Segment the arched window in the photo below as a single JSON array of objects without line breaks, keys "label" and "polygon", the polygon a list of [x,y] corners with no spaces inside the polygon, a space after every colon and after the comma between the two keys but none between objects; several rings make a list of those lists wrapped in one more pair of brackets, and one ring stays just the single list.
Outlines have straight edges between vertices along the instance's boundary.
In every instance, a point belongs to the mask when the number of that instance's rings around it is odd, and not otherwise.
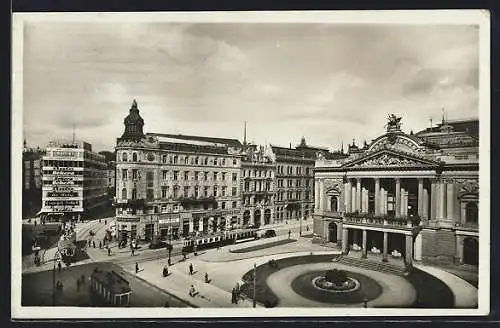
[{"label": "arched window", "polygon": [[126,162],[127,160],[127,154],[128,153],[124,152],[122,154],[122,161]]},{"label": "arched window", "polygon": [[162,158],[162,163],[167,163],[167,155],[163,155]]},{"label": "arched window", "polygon": [[134,152],[132,156],[132,161],[137,162],[138,158],[137,155],[138,154]]},{"label": "arched window", "polygon": [[189,164],[189,158],[187,155],[184,160],[184,164],[187,164],[185,165]]},{"label": "arched window", "polygon": [[127,190],[128,189],[124,188],[122,190],[122,199],[127,199]]},{"label": "arched window", "polygon": [[469,223],[478,223],[478,208],[477,203],[473,202],[468,202],[466,205],[466,222]]},{"label": "arched window", "polygon": [[178,162],[178,156],[174,156],[173,159],[173,164],[177,164]]},{"label": "arched window", "polygon": [[195,157],[195,165],[198,165],[199,163],[199,157]]}]

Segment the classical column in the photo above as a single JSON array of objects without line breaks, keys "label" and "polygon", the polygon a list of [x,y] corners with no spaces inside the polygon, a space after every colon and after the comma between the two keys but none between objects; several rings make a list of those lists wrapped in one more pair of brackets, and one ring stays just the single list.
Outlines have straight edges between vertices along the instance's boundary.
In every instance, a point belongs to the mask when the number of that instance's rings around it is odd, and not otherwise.
[{"label": "classical column", "polygon": [[351,212],[355,212],[356,210],[356,206],[357,202],[356,197],[357,192],[356,191],[356,186],[353,185],[351,189]]},{"label": "classical column", "polygon": [[193,218],[189,218],[189,233],[195,232],[194,231],[194,220]]},{"label": "classical column", "polygon": [[356,195],[356,210],[361,211],[361,178],[357,178]]},{"label": "classical column", "polygon": [[446,218],[449,220],[455,220],[454,205],[455,205],[454,198],[455,191],[454,187],[455,187],[453,183],[448,183],[447,186],[447,200],[446,205],[447,203],[447,208],[446,213],[447,211]]},{"label": "classical column", "polygon": [[380,215],[380,179],[378,178],[374,178],[375,185],[374,196],[374,201],[375,215],[378,216]]},{"label": "classical column", "polygon": [[367,190],[364,186],[362,189],[361,198],[361,213],[366,213],[367,211],[366,205],[367,195]]},{"label": "classical column", "polygon": [[378,210],[380,215],[384,215],[385,213],[385,190],[382,186],[379,191],[379,210]]},{"label": "classical column", "polygon": [[366,258],[367,256],[367,238],[367,232],[364,228],[362,234],[363,239],[362,244],[363,242],[362,249],[362,258]]},{"label": "classical column", "polygon": [[430,204],[430,212],[429,219],[431,220],[435,220],[437,215],[437,198],[438,190],[437,185],[435,180],[432,180],[431,185],[431,196],[430,194],[431,199]]},{"label": "classical column", "polygon": [[463,264],[463,236],[457,235],[456,235],[456,261],[459,262],[455,264]]},{"label": "classical column", "polygon": [[388,191],[386,190],[384,190],[384,208],[383,206],[384,213],[382,214],[387,215],[388,213]]},{"label": "classical column", "polygon": [[342,250],[343,254],[347,254],[348,246],[348,230],[347,228],[343,228],[342,231]]},{"label": "classical column", "polygon": [[319,186],[319,179],[314,179],[315,185],[315,212],[318,212],[320,206],[319,201],[319,193],[320,195]]},{"label": "classical column", "polygon": [[405,215],[405,189],[403,188],[401,188],[400,193],[400,216],[404,217]]},{"label": "classical column", "polygon": [[320,213],[323,213],[325,211],[324,200],[324,179],[320,179],[319,184],[320,184],[319,193],[319,207]]},{"label": "classical column", "polygon": [[429,198],[428,189],[424,189],[423,192],[423,207],[422,218],[427,219],[428,219],[429,215]]},{"label": "classical column", "polygon": [[401,215],[401,183],[400,178],[396,178],[395,181],[395,188],[396,198],[395,211],[395,215],[396,217],[400,217]]},{"label": "classical column", "polygon": [[466,222],[466,204],[465,202],[461,202],[460,205],[461,210],[461,214],[460,221],[463,226]]},{"label": "classical column", "polygon": [[349,212],[351,207],[350,204],[351,193],[350,190],[350,183],[348,179],[347,181],[344,185],[344,212]]},{"label": "classical column", "polygon": [[388,232],[383,232],[383,256],[382,260],[383,262],[387,262],[388,260]]},{"label": "classical column", "polygon": [[405,255],[406,263],[409,267],[410,266],[412,265],[413,255],[413,237],[410,235],[406,235],[406,257]]},{"label": "classical column", "polygon": [[421,217],[423,217],[424,199],[423,183],[423,179],[422,178],[418,178],[418,215]]},{"label": "classical column", "polygon": [[438,212],[437,215],[437,219],[444,219],[445,217],[446,203],[446,184],[441,181],[441,182],[438,183],[437,187],[438,191],[437,208]]},{"label": "classical column", "polygon": [[408,207],[409,193],[406,189],[405,191],[404,198],[404,215],[407,216],[408,216]]}]

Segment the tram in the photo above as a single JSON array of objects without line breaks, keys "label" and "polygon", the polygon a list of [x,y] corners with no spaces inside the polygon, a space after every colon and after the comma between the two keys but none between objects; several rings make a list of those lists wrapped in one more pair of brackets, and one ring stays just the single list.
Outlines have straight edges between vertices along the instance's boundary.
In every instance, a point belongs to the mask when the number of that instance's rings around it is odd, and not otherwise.
[{"label": "tram", "polygon": [[188,253],[193,252],[196,245],[196,250],[200,250],[213,248],[220,247],[228,245],[250,241],[258,239],[257,233],[258,229],[240,229],[242,230],[226,231],[219,235],[213,236],[200,237],[196,237],[184,241],[183,252]]}]

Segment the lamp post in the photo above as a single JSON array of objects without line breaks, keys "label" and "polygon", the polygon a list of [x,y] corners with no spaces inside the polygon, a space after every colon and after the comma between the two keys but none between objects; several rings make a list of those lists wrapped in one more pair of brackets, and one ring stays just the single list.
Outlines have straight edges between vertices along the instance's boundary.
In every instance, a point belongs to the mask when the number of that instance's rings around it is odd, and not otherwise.
[{"label": "lamp post", "polygon": [[253,308],[256,308],[256,276],[256,263],[254,263],[253,281]]},{"label": "lamp post", "polygon": [[55,279],[56,261],[59,256],[61,255],[59,250],[56,250],[56,253],[54,254],[53,263],[52,282],[52,303],[54,307],[55,305],[56,298],[55,294],[55,290],[56,286]]}]

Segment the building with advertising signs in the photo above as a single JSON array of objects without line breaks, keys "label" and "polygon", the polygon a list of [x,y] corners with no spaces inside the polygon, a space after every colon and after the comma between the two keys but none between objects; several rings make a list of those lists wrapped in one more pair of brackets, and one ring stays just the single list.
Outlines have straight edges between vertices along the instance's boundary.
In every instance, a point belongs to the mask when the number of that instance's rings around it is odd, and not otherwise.
[{"label": "building with advertising signs", "polygon": [[43,157],[42,200],[41,219],[56,220],[79,219],[100,209],[108,201],[107,190],[106,170],[107,166],[103,156],[93,152],[90,144],[82,141],[52,141],[46,149],[46,153]]},{"label": "building with advertising signs", "polygon": [[316,191],[314,232],[325,241],[342,248],[343,252],[363,258],[380,256],[381,261],[387,261],[388,257],[401,258],[407,265],[411,265],[413,260],[478,265],[479,230],[478,219],[479,189],[479,153],[478,120],[443,121],[437,126],[414,133],[405,133],[400,129],[402,119],[390,114],[386,133],[373,140],[363,151],[353,153],[350,157],[342,160],[317,160],[315,167]]}]

